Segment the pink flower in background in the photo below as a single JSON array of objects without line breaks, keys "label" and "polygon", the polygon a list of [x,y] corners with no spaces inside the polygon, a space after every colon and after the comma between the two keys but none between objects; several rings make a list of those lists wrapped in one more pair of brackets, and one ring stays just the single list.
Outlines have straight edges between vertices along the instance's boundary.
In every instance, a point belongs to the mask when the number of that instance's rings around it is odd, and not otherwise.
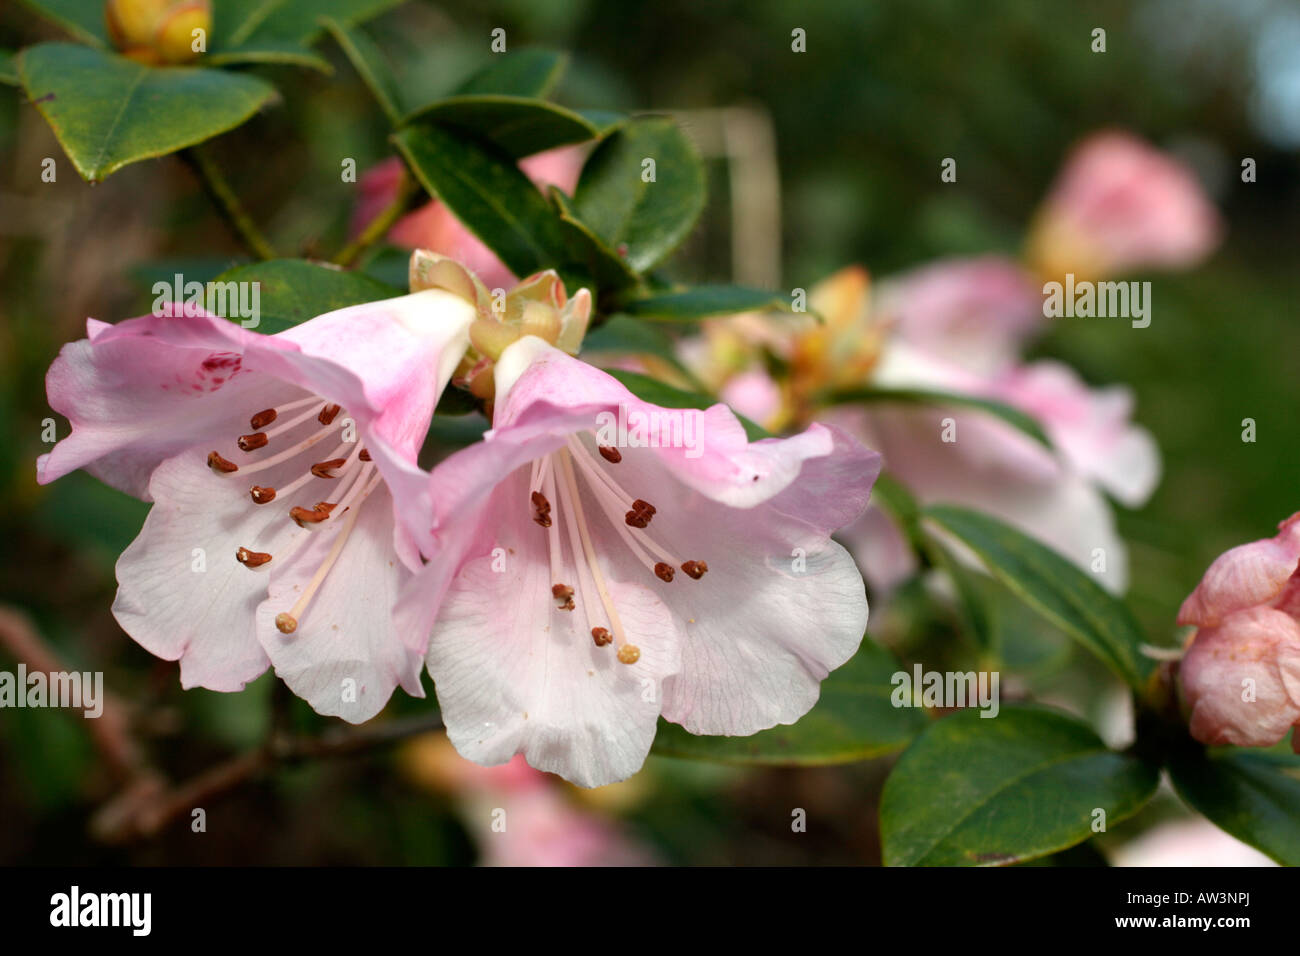
[{"label": "pink flower in background", "polygon": [[[510,288],[516,278],[493,252],[456,219],[441,202],[432,200],[395,222],[387,237],[392,244],[406,248],[427,250],[454,259],[469,269],[489,288]],[[363,173],[358,185],[360,194],[352,219],[352,232],[357,233],[394,198],[404,171],[401,160],[393,156]],[[541,189],[553,184],[571,195],[575,188],[587,150],[586,146],[565,146],[539,153],[521,160],[519,166]]]},{"label": "pink flower in background", "polygon": [[1029,258],[1045,277],[1056,279],[1067,272],[1089,280],[1144,268],[1176,269],[1190,267],[1206,257],[1219,242],[1223,228],[1218,214],[1193,174],[1185,165],[1126,132],[1108,131],[1093,134],[1075,148],[1038,211],[1028,243]]},{"label": "pink flower in background", "polygon": [[[1178,671],[1184,696],[1191,710],[1190,729],[1196,739],[1211,745],[1269,746],[1278,742],[1300,719],[1300,517],[1298,513],[1280,524],[1277,536],[1232,548],[1215,560],[1179,610],[1178,623],[1198,627]],[[1292,747],[1300,753],[1300,739],[1293,735]]]},{"label": "pink flower in background", "polygon": [[[835,430],[816,424],[795,438],[750,442],[733,414],[721,404],[704,411],[663,409],[640,400],[610,376],[529,336],[508,347],[497,364],[494,427],[480,443],[455,454],[436,467],[429,482],[431,550],[444,557],[416,577],[403,602],[403,612],[435,625],[427,658],[451,739],[461,754],[477,763],[495,766],[522,753],[531,765],[591,788],[636,773],[648,753],[660,714],[694,733],[744,735],[797,720],[815,704],[822,679],[856,652],[868,618],[862,580],[851,558],[828,535],[862,513],[878,468],[878,457]],[[648,448],[611,431],[618,420],[676,422],[682,438]]]},{"label": "pink flower in background", "polygon": [[37,461],[41,484],[83,467],[114,487],[154,503],[140,534],[117,562],[119,589],[112,611],[125,631],[152,654],[179,662],[182,686],[237,691],[272,664],[282,680],[320,712],[358,722],[376,714],[398,684],[423,697],[420,676],[427,632],[396,630],[389,615],[399,587],[421,565],[414,542],[400,524],[405,494],[421,494],[424,480],[415,462],[439,396],[467,347],[474,306],[445,291],[428,291],[330,312],[274,336],[261,335],[187,305],[112,325],[90,319],[87,339],[66,345],[46,376],[50,405],[71,420],[73,432]]},{"label": "pink flower in background", "polygon": [[1269,867],[1278,865],[1265,855],[1233,837],[1204,819],[1187,819],[1160,823],[1109,853],[1111,866],[1122,867]]}]

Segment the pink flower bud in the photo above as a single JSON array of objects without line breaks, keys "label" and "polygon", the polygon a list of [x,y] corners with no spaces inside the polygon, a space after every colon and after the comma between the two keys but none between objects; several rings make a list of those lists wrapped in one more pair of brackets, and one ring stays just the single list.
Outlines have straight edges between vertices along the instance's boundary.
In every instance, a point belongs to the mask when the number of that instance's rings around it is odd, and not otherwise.
[{"label": "pink flower bud", "polygon": [[1281,522],[1276,537],[1237,546],[1224,553],[1213,562],[1192,594],[1182,603],[1177,620],[1179,624],[1205,627],[1216,625],[1229,614],[1255,606],[1266,605],[1277,606],[1289,581],[1300,563],[1300,512]]}]

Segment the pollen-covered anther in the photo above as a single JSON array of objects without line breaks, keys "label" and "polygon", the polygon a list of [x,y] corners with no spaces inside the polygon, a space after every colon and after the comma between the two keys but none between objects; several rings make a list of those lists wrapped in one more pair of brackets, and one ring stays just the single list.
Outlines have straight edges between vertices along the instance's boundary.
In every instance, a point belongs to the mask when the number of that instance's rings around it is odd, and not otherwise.
[{"label": "pollen-covered anther", "polygon": [[608,645],[612,642],[613,638],[610,631],[603,627],[592,627],[591,634],[595,644],[599,647]]},{"label": "pollen-covered anther", "polygon": [[237,444],[241,450],[248,452],[265,447],[269,441],[268,436],[264,433],[253,433],[238,437]]},{"label": "pollen-covered anther", "polygon": [[276,496],[276,489],[272,487],[259,486],[255,485],[250,488],[250,495],[251,499],[254,503],[259,505],[268,503],[274,500]]},{"label": "pollen-covered anther", "polygon": [[370,462],[372,458],[367,448],[363,447],[359,453],[359,460],[363,462]]},{"label": "pollen-covered anther", "polygon": [[218,474],[228,474],[238,471],[238,466],[234,463],[227,460],[214,450],[209,453],[207,460],[208,467]]},{"label": "pollen-covered anther", "polygon": [[630,665],[635,663],[639,660],[640,654],[640,650],[638,646],[631,644],[624,644],[618,650],[617,656],[619,661],[624,664]]},{"label": "pollen-covered anther", "polygon": [[328,519],[332,508],[321,508],[319,503],[315,508],[308,509],[297,506],[290,509],[290,517],[301,527],[317,524]]},{"label": "pollen-covered anther", "polygon": [[271,561],[273,556],[269,553],[250,551],[252,550],[240,546],[236,553],[236,560],[243,565],[250,568],[257,568]]},{"label": "pollen-covered anther", "polygon": [[530,499],[534,509],[533,520],[544,528],[549,528],[552,524],[552,520],[550,516],[551,506],[547,498],[539,492],[535,491],[531,493]]},{"label": "pollen-covered anther", "polygon": [[344,465],[348,459],[345,458],[336,458],[313,464],[310,469],[311,473],[316,477],[328,479],[333,479],[337,477],[333,472]]},{"label": "pollen-covered anther", "polygon": [[250,425],[255,430],[259,430],[274,422],[278,414],[276,408],[268,408],[253,415],[250,419]]},{"label": "pollen-covered anther", "polygon": [[663,562],[657,562],[654,567],[654,572],[656,576],[665,582],[671,582],[675,574],[675,569],[670,565]]},{"label": "pollen-covered anther", "polygon": [[598,446],[599,454],[607,461],[613,464],[621,463],[622,458],[621,452],[616,448],[612,446]]},{"label": "pollen-covered anther", "polygon": [[625,514],[625,521],[629,526],[641,529],[646,528],[657,511],[652,505],[641,499],[635,499],[632,504],[632,509]]},{"label": "pollen-covered anther", "polygon": [[290,614],[282,612],[278,614],[275,619],[275,624],[278,630],[284,634],[289,634],[294,632],[298,625],[297,619]]},{"label": "pollen-covered anther", "polygon": [[708,571],[707,561],[689,560],[681,565],[681,570],[693,579],[698,580]]},{"label": "pollen-covered anther", "polygon": [[331,404],[323,408],[318,416],[318,421],[323,425],[327,426],[331,424],[340,411],[340,406],[337,404]]}]

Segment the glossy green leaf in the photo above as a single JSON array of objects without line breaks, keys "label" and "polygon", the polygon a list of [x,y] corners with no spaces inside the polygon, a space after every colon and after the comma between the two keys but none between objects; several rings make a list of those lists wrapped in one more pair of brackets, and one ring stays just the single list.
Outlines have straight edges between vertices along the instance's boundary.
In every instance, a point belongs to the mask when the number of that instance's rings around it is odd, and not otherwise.
[{"label": "glossy green leaf", "polygon": [[901,668],[894,656],[866,638],[857,654],[822,682],[820,699],[811,711],[791,726],[780,726],[746,737],[694,736],[677,725],[661,720],[653,749],[657,754],[743,764],[798,766],[826,765],[860,761],[899,751],[930,723],[921,708],[892,706],[890,699],[893,689],[891,678]]},{"label": "glossy green leaf", "polygon": [[288,65],[313,69],[328,76],[334,72],[332,65],[323,57],[309,48],[289,42],[265,42],[256,44],[229,47],[213,51],[199,61],[203,66],[274,65]]},{"label": "glossy green leaf", "polygon": [[787,297],[773,292],[732,285],[701,285],[677,291],[662,292],[621,302],[621,309],[628,314],[641,318],[659,321],[690,321],[708,317],[754,311],[789,311],[790,305]]},{"label": "glossy green leaf", "polygon": [[454,95],[496,95],[543,98],[547,96],[563,74],[568,62],[566,55],[553,51],[534,48],[524,48],[516,51],[493,55],[492,63],[471,76],[454,91]]},{"label": "glossy green leaf", "polygon": [[989,571],[1024,601],[1087,648],[1137,690],[1142,690],[1154,664],[1138,650],[1145,638],[1129,608],[1095,582],[1088,574],[1049,548],[1013,528],[987,515],[956,507],[936,506],[924,510],[925,518],[962,542],[981,559]]},{"label": "glossy green leaf", "polygon": [[577,218],[570,199],[558,188],[552,187],[548,194],[561,220],[561,229],[566,241],[566,264],[578,268],[592,279],[601,292],[624,290],[638,285],[641,280],[624,259],[613,250],[584,223]]},{"label": "glossy green leaf", "polygon": [[325,18],[321,21],[338,44],[385,114],[395,126],[405,112],[401,90],[392,74],[389,64],[377,46],[363,30],[346,25],[330,18]]},{"label": "glossy green leaf", "polygon": [[1190,745],[1174,755],[1170,762],[1170,774],[1178,793],[1194,808],[1231,835],[1257,848],[1278,862],[1290,866],[1300,865],[1300,757],[1290,754],[1253,752],[1238,750],[1207,751]]},{"label": "glossy green leaf", "polygon": [[404,0],[219,0],[214,4],[213,51],[242,47],[289,45],[308,46],[320,36],[324,29],[321,18],[329,18],[345,25],[360,23],[400,4]]},{"label": "glossy green leaf", "polygon": [[666,258],[689,233],[703,209],[705,197],[705,172],[697,151],[671,119],[655,117],[631,120],[603,141],[586,163],[574,194],[574,206],[579,218],[623,257],[636,272],[645,272]]},{"label": "glossy green leaf", "polygon": [[273,334],[292,327],[321,314],[361,303],[400,296],[403,290],[392,287],[359,273],[344,271],[305,260],[279,259],[242,266],[224,272],[213,281],[218,283],[235,282],[260,282],[260,320],[254,330],[264,334]]},{"label": "glossy green leaf", "polygon": [[14,53],[6,50],[0,50],[0,83],[17,86],[19,83]]},{"label": "glossy green leaf", "polygon": [[[643,374],[619,369],[606,369],[607,373],[619,381],[640,399],[667,408],[694,408],[703,410],[721,402],[709,396],[680,389]],[[768,431],[743,416],[736,414],[751,441],[773,437]]]},{"label": "glossy green leaf", "polygon": [[969,408],[990,414],[1011,425],[1041,444],[1050,448],[1051,442],[1036,419],[1012,406],[992,400],[969,395],[925,389],[864,387],[836,391],[820,396],[819,400],[824,404],[877,403],[893,403],[912,404],[955,409]]},{"label": "glossy green leaf", "polygon": [[492,144],[511,157],[520,158],[557,147],[601,138],[617,127],[621,120],[615,119],[605,125],[596,125],[581,114],[539,99],[491,94],[449,96],[422,107],[403,119],[404,123],[429,122],[465,132],[477,139]]},{"label": "glossy green leaf", "polygon": [[99,181],[129,163],[166,154],[197,143],[241,124],[274,95],[274,88],[256,77],[205,68],[153,68],[89,47],[64,43],[47,43],[24,49],[17,62],[25,91],[49,124],[79,173],[87,180]]},{"label": "glossy green leaf", "polygon": [[83,43],[104,47],[111,46],[102,0],[20,0],[22,5]]},{"label": "glossy green leaf", "polygon": [[503,261],[515,275],[524,276],[565,262],[569,240],[555,211],[509,156],[490,146],[466,138],[434,125],[423,124],[402,129],[394,135],[394,142],[425,189],[446,204],[453,214]]},{"label": "glossy green leaf", "polygon": [[984,718],[978,708],[964,709],[928,727],[903,754],[885,784],[880,815],[884,862],[896,866],[936,865],[941,866],[1002,865],[1045,856],[1091,838],[1097,809],[1104,811],[1107,828],[1137,812],[1153,795],[1159,780],[1157,768],[1133,756],[1111,752],[1090,728],[1067,715],[1025,706],[1003,706],[996,717]]}]

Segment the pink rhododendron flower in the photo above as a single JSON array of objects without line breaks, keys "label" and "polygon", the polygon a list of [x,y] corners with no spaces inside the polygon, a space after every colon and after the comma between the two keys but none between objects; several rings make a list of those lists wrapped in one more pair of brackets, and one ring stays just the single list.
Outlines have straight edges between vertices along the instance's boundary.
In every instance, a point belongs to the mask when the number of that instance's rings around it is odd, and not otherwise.
[{"label": "pink rhododendron flower", "polygon": [[1192,172],[1176,160],[1125,132],[1107,131],[1091,135],[1073,151],[1041,207],[1028,240],[1029,257],[1045,277],[1056,279],[1067,272],[1089,280],[1146,267],[1172,269],[1189,267],[1209,254],[1221,238],[1222,226],[1218,215]]},{"label": "pink rhododendron flower", "polygon": [[119,590],[112,610],[125,631],[155,656],[180,662],[182,686],[237,691],[272,665],[287,685],[321,712],[359,722],[379,712],[397,684],[418,697],[427,631],[397,631],[389,613],[400,586],[420,564],[415,544],[400,523],[403,487],[418,495],[424,483],[415,461],[440,394],[466,349],[474,307],[445,291],[431,291],[340,309],[268,337],[187,305],[110,325],[90,319],[87,339],[66,345],[46,377],[50,404],[72,421],[73,433],[37,462],[42,484],[81,467],[117,488],[154,503],[141,532],[117,563]]},{"label": "pink rhododendron flower", "polygon": [[[828,536],[862,512],[878,469],[878,456],[832,428],[816,424],[794,438],[749,442],[735,416],[722,404],[703,411],[660,408],[638,399],[612,377],[528,335],[506,349],[496,367],[494,427],[480,443],[455,454],[435,468],[429,481],[430,551],[440,554],[408,587],[401,611],[421,621],[436,619],[427,660],[452,743],[469,760],[493,766],[522,753],[531,765],[589,787],[624,779],[641,768],[661,715],[698,734],[745,735],[799,718],[816,703],[821,679],[857,651],[868,616],[861,578],[850,556]],[[679,440],[644,446],[631,429],[651,421],[676,432]]]},{"label": "pink rhododendron flower", "polygon": [[[1192,735],[1204,743],[1267,747],[1280,741],[1291,727],[1300,722],[1300,517],[1298,513],[1280,524],[1277,536],[1232,548],[1215,560],[1181,608],[1177,622],[1198,627],[1178,670],[1184,697],[1191,711],[1190,728]],[[1300,753],[1300,739],[1293,735],[1292,747]]]},{"label": "pink rhododendron flower", "polygon": [[[515,277],[498,257],[471,232],[440,201],[432,200],[398,220],[389,232],[388,241],[400,247],[427,250],[454,259],[472,271],[489,289],[513,286]],[[521,160],[518,166],[540,189],[552,184],[572,195],[587,151],[586,146],[565,146],[539,153]],[[369,169],[359,180],[360,196],[352,220],[354,233],[359,231],[393,200],[404,172],[401,160],[393,156]]]}]

